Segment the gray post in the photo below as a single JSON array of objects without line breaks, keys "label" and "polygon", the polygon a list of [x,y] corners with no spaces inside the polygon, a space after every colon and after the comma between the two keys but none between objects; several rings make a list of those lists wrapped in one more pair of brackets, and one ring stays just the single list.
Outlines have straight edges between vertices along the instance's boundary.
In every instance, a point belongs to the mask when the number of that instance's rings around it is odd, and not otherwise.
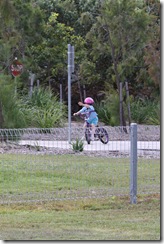
[{"label": "gray post", "polygon": [[71,46],[72,45],[68,44],[68,141],[70,144],[71,140]]},{"label": "gray post", "polygon": [[131,144],[130,153],[130,200],[131,204],[136,204],[137,202],[137,124],[135,123],[131,123],[130,128],[130,141],[131,139],[130,146]]},{"label": "gray post", "polygon": [[74,46],[71,46],[71,73],[74,73]]},{"label": "gray post", "polygon": [[17,79],[16,75],[14,79],[15,87],[15,96],[17,96]]},{"label": "gray post", "polygon": [[71,44],[68,44],[68,141],[70,144],[71,140],[71,75],[74,71],[74,46],[71,46]]},{"label": "gray post", "polygon": [[120,127],[124,126],[123,125],[123,104],[122,89],[122,82],[120,82],[119,85],[119,105],[120,119]]},{"label": "gray post", "polygon": [[29,77],[30,81],[29,90],[29,95],[31,98],[33,90],[33,85],[35,78],[35,74],[31,73],[30,73]]}]

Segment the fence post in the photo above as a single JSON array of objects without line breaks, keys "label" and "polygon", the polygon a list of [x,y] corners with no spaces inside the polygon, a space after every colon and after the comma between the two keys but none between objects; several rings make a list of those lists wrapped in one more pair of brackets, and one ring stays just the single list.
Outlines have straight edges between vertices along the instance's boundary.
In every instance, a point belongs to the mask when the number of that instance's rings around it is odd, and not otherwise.
[{"label": "fence post", "polygon": [[130,161],[130,200],[131,204],[136,204],[137,202],[137,124],[135,123],[131,123],[130,128]]},{"label": "fence post", "polygon": [[71,140],[71,75],[74,71],[74,46],[71,46],[71,44],[68,44],[68,53],[67,51],[68,55],[68,141],[70,144]]}]

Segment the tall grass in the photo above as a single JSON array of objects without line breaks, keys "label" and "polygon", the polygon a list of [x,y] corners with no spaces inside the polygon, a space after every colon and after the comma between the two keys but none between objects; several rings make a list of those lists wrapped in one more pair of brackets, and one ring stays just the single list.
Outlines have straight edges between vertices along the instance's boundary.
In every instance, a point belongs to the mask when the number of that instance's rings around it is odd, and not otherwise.
[{"label": "tall grass", "polygon": [[139,124],[147,124],[156,125],[160,125],[160,104],[158,100],[157,101],[153,101],[146,99],[147,100],[136,99],[138,100],[134,100],[131,104],[131,116],[132,120]]},{"label": "tall grass", "polygon": [[60,103],[58,97],[54,95],[51,89],[45,89],[41,87],[39,89],[35,88],[33,92],[31,98],[27,93],[20,96],[19,91],[15,92],[15,86],[12,79],[7,76],[1,76],[0,79],[1,88],[0,93],[0,101],[2,105],[3,124],[1,124],[1,128],[24,128],[31,127],[46,128],[50,128],[56,126],[62,126],[65,120],[66,112],[66,106],[62,103]]},{"label": "tall grass", "polygon": [[3,123],[1,124],[1,128],[20,128],[25,127],[27,126],[25,116],[24,118],[24,114],[20,108],[18,104],[18,100],[17,94],[15,88],[16,88],[13,80],[8,76],[0,75],[0,87],[1,85],[0,94],[0,102],[2,106],[2,111]]},{"label": "tall grass", "polygon": [[56,126],[62,126],[64,122],[66,114],[66,108],[63,103],[60,103],[57,96],[56,95],[55,97],[50,88],[45,89],[41,87],[39,89],[35,88],[33,92],[31,97],[27,96],[21,98],[19,102],[24,105],[21,107],[25,116],[29,126],[31,126],[41,128],[50,128]]}]

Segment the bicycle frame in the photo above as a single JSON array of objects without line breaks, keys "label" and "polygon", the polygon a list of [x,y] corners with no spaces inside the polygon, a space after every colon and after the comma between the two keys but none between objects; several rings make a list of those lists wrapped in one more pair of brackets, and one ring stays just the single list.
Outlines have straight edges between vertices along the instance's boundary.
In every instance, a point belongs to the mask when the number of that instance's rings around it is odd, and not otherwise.
[{"label": "bicycle frame", "polygon": [[[107,144],[109,140],[109,136],[106,130],[107,129],[105,129],[102,127],[96,126],[95,132],[94,134],[94,138],[100,140],[103,144]],[[79,116],[85,120],[85,137],[88,144],[90,144],[91,140],[92,130],[92,128],[91,123],[90,125],[87,121],[87,117],[85,113],[81,114],[79,114],[81,115]]]}]

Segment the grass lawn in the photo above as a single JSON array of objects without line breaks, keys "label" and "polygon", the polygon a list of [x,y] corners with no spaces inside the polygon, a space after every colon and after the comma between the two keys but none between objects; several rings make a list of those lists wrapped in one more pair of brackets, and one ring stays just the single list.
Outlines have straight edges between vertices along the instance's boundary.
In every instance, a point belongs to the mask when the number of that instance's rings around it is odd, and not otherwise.
[{"label": "grass lawn", "polygon": [[[128,158],[117,158],[95,157],[91,157],[79,155],[34,155],[0,154],[0,198],[1,200],[1,195],[10,194],[10,198],[20,194],[25,196],[29,193],[39,194],[45,191],[47,195],[56,192],[60,195],[64,191],[75,191],[79,194],[85,191],[105,191],[112,194],[129,194],[130,163]],[[160,189],[160,161],[157,159],[139,159],[138,164],[138,189],[140,189],[139,193],[142,193],[146,189],[150,193],[153,187],[157,188],[157,193]]]},{"label": "grass lawn", "polygon": [[[16,202],[18,200],[40,200],[32,202],[22,202],[0,205],[0,236],[2,240],[160,240],[160,195],[155,193],[159,192],[160,186],[160,164],[159,160],[153,159],[138,159],[138,196],[136,205],[130,205],[129,200],[129,178],[130,170],[128,158],[121,158],[91,157],[79,155],[44,155],[0,154],[0,197],[1,203],[6,196],[6,201],[13,200]],[[71,192],[76,200],[68,200],[68,194],[62,195],[61,191]],[[52,201],[52,196],[56,195],[60,198],[65,198],[65,200],[59,201]],[[94,192],[95,196],[100,196],[97,199],[91,198],[91,192]],[[113,196],[107,197],[109,190]],[[104,196],[100,195],[104,190]],[[117,195],[123,193],[122,197]],[[150,195],[151,190],[154,193]],[[142,195],[143,192],[148,194]]]},{"label": "grass lawn", "polygon": [[2,205],[0,207],[0,235],[2,240],[160,240],[160,200],[159,195],[138,196],[138,204],[132,205],[129,202],[129,198],[125,197],[111,197],[107,199],[100,200],[92,199],[73,201],[51,202],[30,204]]}]

